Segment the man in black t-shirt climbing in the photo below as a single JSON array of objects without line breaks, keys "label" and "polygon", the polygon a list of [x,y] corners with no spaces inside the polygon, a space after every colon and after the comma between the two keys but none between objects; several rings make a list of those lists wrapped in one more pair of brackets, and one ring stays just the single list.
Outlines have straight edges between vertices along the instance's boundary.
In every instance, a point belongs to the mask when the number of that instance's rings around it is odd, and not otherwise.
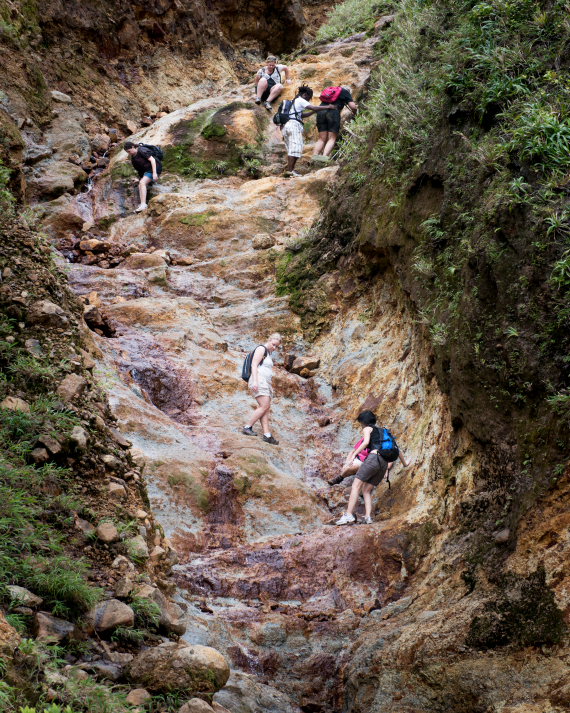
[{"label": "man in black t-shirt climbing", "polygon": [[147,196],[148,186],[154,182],[157,181],[162,171],[162,166],[160,161],[152,155],[151,149],[142,145],[137,145],[132,142],[128,141],[124,144],[125,151],[130,155],[132,164],[139,176],[139,191],[140,203],[135,212],[140,212],[147,209]]},{"label": "man in black t-shirt climbing", "polygon": [[319,161],[326,161],[334,148],[340,131],[341,116],[341,112],[344,107],[348,106],[354,117],[357,111],[357,106],[349,89],[342,87],[339,96],[332,102],[322,102],[320,106],[331,106],[330,110],[321,112],[317,116],[318,139],[315,145],[315,150],[313,155],[313,159]]}]

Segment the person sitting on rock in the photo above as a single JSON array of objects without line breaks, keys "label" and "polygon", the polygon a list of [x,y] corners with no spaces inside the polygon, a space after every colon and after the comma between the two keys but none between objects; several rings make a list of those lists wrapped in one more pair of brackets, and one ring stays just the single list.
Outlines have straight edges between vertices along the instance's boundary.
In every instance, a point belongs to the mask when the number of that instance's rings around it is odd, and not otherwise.
[{"label": "person sitting on rock", "polygon": [[241,431],[246,435],[257,436],[252,427],[259,419],[263,432],[263,440],[268,443],[276,445],[280,442],[273,437],[269,425],[269,415],[273,393],[272,382],[273,361],[271,356],[272,352],[280,346],[283,337],[278,333],[273,333],[264,344],[255,348],[251,365],[251,375],[248,382],[248,386],[259,405],[247,423]]},{"label": "person sitting on rock", "polygon": [[341,112],[344,107],[348,106],[353,116],[357,114],[357,105],[354,101],[351,93],[349,89],[343,87],[338,96],[332,103],[322,101],[321,106],[326,106],[329,110],[324,112],[320,112],[317,116],[318,139],[316,143],[313,158],[315,160],[327,160],[334,149],[340,130],[341,116]]},{"label": "person sitting on rock", "polygon": [[[347,510],[335,524],[340,525],[351,524],[356,521],[354,513],[361,490],[364,499],[365,509],[364,523],[368,524],[372,523],[372,493],[374,489],[383,479],[391,463],[399,458],[404,467],[409,467],[409,463],[393,439],[391,444],[383,442],[385,430],[376,426],[376,416],[371,410],[365,410],[358,415],[357,420],[363,427],[362,432],[362,438],[347,457],[340,479],[355,472],[356,474],[351,490]],[[358,456],[364,449],[369,449],[369,453],[364,462],[357,461]],[[385,449],[384,445],[393,445],[389,449]],[[336,478],[331,484],[339,482]]]},{"label": "person sitting on rock", "polygon": [[266,65],[259,70],[256,75],[256,94],[255,103],[259,105],[263,102],[266,109],[271,110],[273,101],[282,93],[284,87],[283,76],[287,84],[291,83],[289,68],[285,65],[279,64],[277,58],[273,56],[268,56],[266,60]]},{"label": "person sitting on rock", "polygon": [[299,177],[298,176],[302,175],[294,170],[298,158],[302,157],[304,146],[304,128],[303,119],[317,112],[327,111],[325,107],[309,104],[313,94],[313,90],[307,86],[301,86],[298,91],[297,95],[292,102],[289,111],[289,119],[282,127],[282,134],[287,150],[287,167],[284,175]]},{"label": "person sitting on rock", "polygon": [[162,167],[161,162],[152,155],[152,151],[147,146],[137,145],[130,141],[126,141],[124,145],[125,151],[130,155],[132,164],[139,176],[139,193],[140,203],[135,212],[140,212],[147,209],[147,194],[148,188],[153,182],[157,181],[162,171]]}]

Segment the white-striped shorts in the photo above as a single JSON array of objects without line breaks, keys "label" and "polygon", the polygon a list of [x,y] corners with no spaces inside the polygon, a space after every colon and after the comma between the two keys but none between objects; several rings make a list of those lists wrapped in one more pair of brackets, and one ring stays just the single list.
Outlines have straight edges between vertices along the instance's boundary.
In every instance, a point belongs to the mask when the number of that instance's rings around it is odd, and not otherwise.
[{"label": "white-striped shorts", "polygon": [[282,134],[287,150],[288,156],[299,158],[302,156],[304,147],[304,140],[303,125],[297,120],[290,119],[283,128]]}]

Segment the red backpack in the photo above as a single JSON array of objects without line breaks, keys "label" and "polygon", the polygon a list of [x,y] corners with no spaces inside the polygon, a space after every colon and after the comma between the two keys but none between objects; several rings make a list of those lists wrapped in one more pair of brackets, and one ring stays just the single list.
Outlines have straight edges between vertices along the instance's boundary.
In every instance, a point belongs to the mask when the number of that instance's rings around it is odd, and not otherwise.
[{"label": "red backpack", "polygon": [[332,86],[324,89],[320,95],[320,100],[325,103],[334,103],[338,99],[343,88],[340,86]]}]

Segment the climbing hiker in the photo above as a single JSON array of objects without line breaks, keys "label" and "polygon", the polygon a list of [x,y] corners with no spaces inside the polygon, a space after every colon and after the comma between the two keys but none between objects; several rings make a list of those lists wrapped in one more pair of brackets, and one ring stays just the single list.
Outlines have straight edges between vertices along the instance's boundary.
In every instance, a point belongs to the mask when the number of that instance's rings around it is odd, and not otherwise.
[{"label": "climbing hiker", "polygon": [[273,367],[272,352],[280,346],[283,337],[278,333],[273,333],[263,345],[259,345],[245,360],[242,374],[242,378],[248,378],[248,386],[258,405],[247,424],[242,428],[242,433],[252,436],[258,436],[252,428],[257,421],[261,422],[263,434],[263,441],[275,445],[279,443],[272,434],[269,425],[269,415],[273,393],[273,389],[271,384]]},{"label": "climbing hiker", "polygon": [[[356,520],[354,512],[359,496],[362,491],[365,507],[364,523],[368,524],[372,523],[372,493],[374,489],[383,479],[391,463],[399,458],[405,468],[411,464],[406,459],[390,432],[386,429],[376,426],[376,416],[371,410],[365,410],[358,415],[357,420],[362,426],[362,437],[346,459],[340,480],[352,473],[356,473],[351,489],[347,511],[336,521],[336,525],[353,524]],[[360,465],[355,464],[359,454],[367,449],[369,450],[367,457]],[[339,478],[332,480],[331,484],[339,482]]]},{"label": "climbing hiker", "polygon": [[266,65],[259,70],[256,75],[256,84],[255,103],[259,105],[263,102],[266,109],[271,110],[273,101],[282,93],[284,87],[283,76],[287,84],[291,84],[290,71],[286,65],[280,64],[275,56],[268,56],[266,59]]},{"label": "climbing hiker", "polygon": [[130,155],[132,164],[139,176],[139,193],[140,203],[135,212],[140,212],[147,209],[147,194],[148,188],[152,183],[157,181],[162,171],[162,164],[161,160],[162,152],[160,148],[149,145],[137,144],[127,140],[124,145],[125,151]]},{"label": "climbing hiker", "polygon": [[357,105],[354,101],[350,90],[344,87],[328,87],[320,94],[321,106],[327,107],[329,111],[321,112],[317,115],[318,140],[315,145],[313,160],[327,160],[334,148],[340,131],[341,116],[341,112],[344,107],[348,106],[354,117],[357,112]]},{"label": "climbing hiker", "polygon": [[294,99],[282,102],[273,120],[281,129],[288,155],[285,175],[297,177],[301,175],[294,170],[297,160],[302,156],[304,147],[304,128],[303,119],[317,112],[327,111],[327,107],[312,105],[310,101],[313,95],[312,89],[307,86],[301,86]]}]

